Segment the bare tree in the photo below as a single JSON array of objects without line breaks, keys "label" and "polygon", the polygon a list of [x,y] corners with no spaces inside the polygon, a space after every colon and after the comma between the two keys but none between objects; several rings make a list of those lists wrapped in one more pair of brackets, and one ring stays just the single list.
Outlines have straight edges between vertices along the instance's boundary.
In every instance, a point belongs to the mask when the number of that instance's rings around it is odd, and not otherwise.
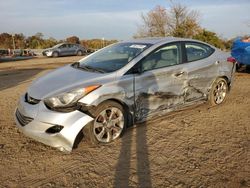
[{"label": "bare tree", "polygon": [[141,16],[143,24],[138,27],[138,32],[135,36],[135,38],[148,37],[162,37],[166,36],[170,34],[168,31],[168,24],[169,20],[168,16],[167,11],[164,7],[157,5],[153,10],[149,11],[146,15],[142,14]]},{"label": "bare tree", "polygon": [[192,37],[199,33],[201,31],[201,27],[199,25],[198,21],[199,17],[199,13],[198,12],[193,10],[189,10],[186,6],[179,4],[172,4],[170,11],[170,20],[171,20],[168,24],[171,30],[171,34],[176,37]]},{"label": "bare tree", "polygon": [[197,11],[189,10],[187,7],[180,4],[176,4],[172,3],[172,5],[169,10],[161,6],[156,6],[153,10],[149,11],[146,15],[142,14],[141,16],[142,20],[142,25],[139,25],[137,33],[135,36],[136,38],[145,37],[162,37],[166,36],[185,37],[192,37],[194,36],[201,31],[201,27],[200,27],[198,22],[199,14]]}]

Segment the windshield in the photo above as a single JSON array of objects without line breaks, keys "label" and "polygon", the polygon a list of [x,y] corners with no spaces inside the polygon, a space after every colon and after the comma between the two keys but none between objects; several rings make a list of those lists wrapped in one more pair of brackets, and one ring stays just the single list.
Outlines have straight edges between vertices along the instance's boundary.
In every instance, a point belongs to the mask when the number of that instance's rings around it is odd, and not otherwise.
[{"label": "windshield", "polygon": [[61,43],[58,44],[52,47],[53,48],[57,48],[63,44]]},{"label": "windshield", "polygon": [[98,51],[92,55],[80,61],[77,67],[80,68],[87,70],[96,70],[99,72],[112,72],[117,70],[123,67],[124,66],[133,59],[150,46],[152,45],[150,44],[138,43],[119,43],[112,45],[103,49]]}]

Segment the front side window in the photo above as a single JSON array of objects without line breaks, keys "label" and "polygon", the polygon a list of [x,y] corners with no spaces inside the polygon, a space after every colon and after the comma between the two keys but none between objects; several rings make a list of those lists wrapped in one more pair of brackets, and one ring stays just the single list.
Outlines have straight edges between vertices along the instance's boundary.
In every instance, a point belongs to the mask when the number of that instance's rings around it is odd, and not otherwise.
[{"label": "front side window", "polygon": [[192,42],[188,42],[185,44],[187,59],[187,61],[190,62],[198,60],[203,59],[211,55],[214,51],[215,50],[207,45],[199,43]]},{"label": "front side window", "polygon": [[52,47],[53,48],[58,48],[63,44],[59,43],[61,44],[58,44]]},{"label": "front side window", "polygon": [[78,68],[85,68],[89,70],[93,70],[95,69],[104,72],[112,72],[117,70],[121,68],[149,47],[151,46],[151,44],[137,43],[119,43],[115,44],[100,50],[96,52],[92,55],[85,58],[79,62]]},{"label": "front side window", "polygon": [[164,46],[147,56],[146,58],[141,61],[142,71],[146,71],[164,67],[172,66],[175,65],[180,64],[181,56],[181,48],[179,44],[171,44]]}]

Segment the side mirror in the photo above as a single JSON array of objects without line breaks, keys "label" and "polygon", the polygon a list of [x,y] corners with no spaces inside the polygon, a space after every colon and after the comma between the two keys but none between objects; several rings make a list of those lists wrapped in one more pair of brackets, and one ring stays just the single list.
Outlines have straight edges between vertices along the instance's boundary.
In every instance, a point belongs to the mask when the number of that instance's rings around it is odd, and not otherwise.
[{"label": "side mirror", "polygon": [[131,73],[134,74],[141,74],[142,73],[142,69],[140,65],[142,64],[138,63],[131,69]]},{"label": "side mirror", "polygon": [[137,63],[137,64],[132,67],[126,74],[125,72],[125,75],[132,74],[141,74],[142,72],[141,66]]}]

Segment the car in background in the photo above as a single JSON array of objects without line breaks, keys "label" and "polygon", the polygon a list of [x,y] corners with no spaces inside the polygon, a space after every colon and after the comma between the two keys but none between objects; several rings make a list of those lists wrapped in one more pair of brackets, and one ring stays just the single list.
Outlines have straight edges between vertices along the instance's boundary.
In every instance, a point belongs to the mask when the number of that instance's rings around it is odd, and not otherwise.
[{"label": "car in background", "polygon": [[4,56],[9,55],[9,54],[8,50],[4,49],[0,49],[0,56]]},{"label": "car in background", "polygon": [[4,49],[0,49],[0,56],[36,56],[36,54],[32,51],[28,49],[8,49],[10,50]]},{"label": "car in background", "polygon": [[43,143],[57,148],[62,151],[71,151],[79,134],[83,132],[85,138],[92,143],[109,143],[121,136],[125,129],[133,124],[149,120],[173,111],[179,110],[191,105],[198,104],[207,101],[213,106],[223,104],[232,85],[235,68],[235,59],[231,57],[229,53],[224,52],[206,43],[197,40],[170,37],[164,38],[136,39],[117,43],[99,50],[75,63],[60,68],[34,81],[27,91],[20,99],[15,114],[16,126],[26,135]]},{"label": "car in background", "polygon": [[245,67],[247,71],[250,71],[250,37],[247,36],[242,38],[237,38],[233,43],[231,53],[232,57],[234,57],[237,61],[237,70],[241,69],[241,67]]},{"label": "car in background", "polygon": [[51,48],[46,49],[42,52],[43,56],[52,57],[66,56],[70,56],[74,55],[81,56],[85,54],[86,53],[86,49],[79,44],[63,43],[61,43],[56,45]]}]

